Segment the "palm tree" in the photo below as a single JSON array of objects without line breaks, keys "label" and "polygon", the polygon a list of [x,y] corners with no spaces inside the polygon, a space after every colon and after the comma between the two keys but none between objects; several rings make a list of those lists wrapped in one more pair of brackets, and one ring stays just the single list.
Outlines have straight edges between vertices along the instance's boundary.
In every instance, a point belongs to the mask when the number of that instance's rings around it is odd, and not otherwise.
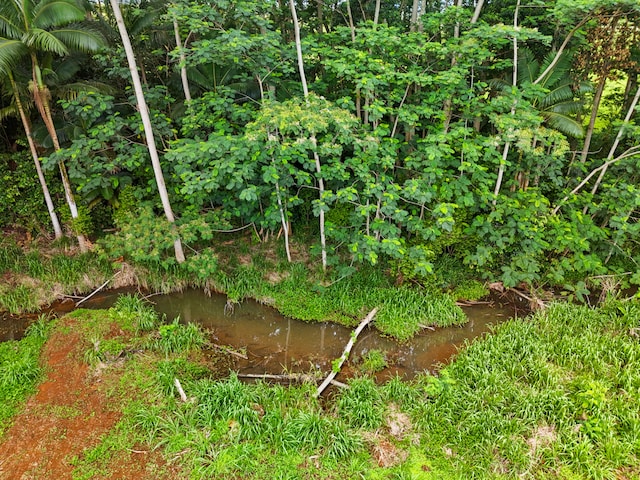
[{"label": "palm tree", "polygon": [[[583,103],[579,97],[592,90],[591,86],[587,81],[576,84],[570,74],[572,60],[571,55],[565,52],[559,58],[553,68],[547,71],[547,67],[554,61],[555,53],[549,53],[540,64],[529,49],[522,49],[518,70],[519,74],[519,85],[535,84],[545,88],[545,93],[533,101],[532,105],[536,107],[548,126],[557,130],[570,137],[580,138],[584,137],[584,130],[581,122],[576,119],[577,114],[582,111]],[[540,77],[540,71],[547,72]]]},{"label": "palm tree", "polygon": [[[0,2],[0,59],[0,74],[6,75],[21,62],[26,60],[30,62],[32,80],[30,86],[34,102],[51,138],[55,150],[59,150],[60,146],[51,110],[51,94],[44,80],[42,65],[53,56],[68,56],[73,50],[88,52],[97,51],[104,43],[103,37],[85,24],[87,12],[83,4],[75,0],[16,0]],[[60,160],[59,167],[66,198],[73,219],[78,218],[78,211],[64,161]],[[78,240],[81,251],[87,251],[84,235],[78,234]]]}]

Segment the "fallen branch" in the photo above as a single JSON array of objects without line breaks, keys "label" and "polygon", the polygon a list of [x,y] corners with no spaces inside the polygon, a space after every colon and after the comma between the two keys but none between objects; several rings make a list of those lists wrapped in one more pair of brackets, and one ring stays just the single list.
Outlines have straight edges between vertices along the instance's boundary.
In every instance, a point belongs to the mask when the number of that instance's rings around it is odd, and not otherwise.
[{"label": "fallen branch", "polygon": [[318,380],[317,377],[312,375],[299,373],[294,373],[292,374],[238,374],[237,376],[240,378],[261,379],[268,380],[285,380],[300,381],[302,382],[307,381],[314,382]]},{"label": "fallen branch", "polygon": [[118,271],[109,279],[105,282],[99,287],[91,293],[91,294],[77,302],[76,302],[75,306],[78,307],[79,305],[92,297],[100,291],[116,276],[122,272]]},{"label": "fallen branch", "polygon": [[529,296],[518,290],[513,288],[509,288],[508,290],[525,299],[529,301],[531,310],[533,310],[546,308],[546,304],[540,299],[536,297]]},{"label": "fallen branch", "polygon": [[435,331],[435,327],[433,326],[422,324],[418,324],[418,326],[422,329],[431,331]]},{"label": "fallen branch", "polygon": [[376,314],[378,309],[376,307],[363,319],[355,330],[351,335],[349,341],[337,363],[333,368],[331,373],[326,378],[322,384],[318,388],[314,395],[315,397],[319,396],[339,372],[343,364],[346,360],[350,352],[354,345],[357,338],[364,328],[372,321]]}]

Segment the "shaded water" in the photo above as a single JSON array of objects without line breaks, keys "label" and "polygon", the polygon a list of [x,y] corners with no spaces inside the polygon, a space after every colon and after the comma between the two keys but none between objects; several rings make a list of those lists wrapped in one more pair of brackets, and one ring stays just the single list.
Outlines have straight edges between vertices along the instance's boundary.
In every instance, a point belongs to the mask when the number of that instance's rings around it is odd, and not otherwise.
[{"label": "shaded water", "polygon": [[[180,317],[182,322],[198,323],[211,331],[211,340],[216,344],[246,351],[248,360],[236,359],[236,370],[241,373],[272,374],[291,372],[330,371],[332,361],[340,356],[350,337],[352,329],[331,323],[308,323],[284,317],[273,309],[251,300],[245,301],[230,311],[226,306],[226,295],[207,296],[201,290],[188,290],[183,292],[156,296],[150,298],[158,312],[170,319]],[[513,307],[481,305],[463,308],[469,320],[465,325],[424,331],[405,343],[400,344],[392,339],[381,336],[375,329],[369,328],[362,332],[349,358],[356,361],[369,351],[375,349],[385,352],[391,366],[379,375],[380,380],[396,375],[409,379],[418,373],[449,361],[459,347],[488,331],[491,325],[497,324],[514,315]],[[105,292],[82,304],[83,308],[109,308],[121,292]],[[25,326],[17,324],[8,332],[0,332],[0,338],[5,340],[17,336],[18,329]]]}]

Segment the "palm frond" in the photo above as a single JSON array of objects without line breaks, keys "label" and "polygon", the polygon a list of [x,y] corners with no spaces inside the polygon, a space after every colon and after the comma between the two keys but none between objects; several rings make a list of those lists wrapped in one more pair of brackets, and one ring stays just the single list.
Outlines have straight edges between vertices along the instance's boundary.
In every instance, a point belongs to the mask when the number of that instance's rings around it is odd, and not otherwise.
[{"label": "palm frond", "polygon": [[145,11],[145,15],[137,15],[133,20],[128,28],[131,36],[135,36],[138,35],[153,25],[156,20],[161,16],[162,12],[159,10],[151,8],[151,9]]},{"label": "palm frond", "polygon": [[47,29],[66,25],[73,22],[78,22],[84,20],[86,12],[81,8],[77,4],[74,0],[41,0],[35,7],[33,11],[32,26],[35,28]]},{"label": "palm frond", "polygon": [[[565,51],[561,55],[554,67],[541,82],[541,84],[553,89],[557,82],[566,82],[570,75],[573,53],[569,51]],[[554,60],[556,52],[550,51],[545,57],[540,68],[543,72],[551,63]]]},{"label": "palm frond", "polygon": [[537,77],[540,67],[533,53],[528,48],[521,48],[518,60],[518,79],[519,83],[532,83]]},{"label": "palm frond", "polygon": [[566,83],[556,87],[548,92],[540,101],[540,108],[545,109],[560,102],[564,102],[570,100],[574,98],[574,93],[572,89],[570,84]]},{"label": "palm frond", "polygon": [[73,100],[83,93],[89,93],[96,92],[104,94],[114,94],[115,92],[113,87],[107,84],[100,82],[74,82],[74,83],[59,85],[55,92],[57,98],[68,100]]},{"label": "palm frond", "polygon": [[4,121],[6,119],[11,117],[15,117],[19,116],[19,113],[17,108],[15,104],[11,104],[2,108],[0,108],[0,122]]},{"label": "palm frond", "polygon": [[65,55],[69,53],[67,46],[58,38],[50,32],[40,29],[32,29],[22,40],[25,45],[31,49],[61,55]]},{"label": "palm frond", "polygon": [[5,13],[0,13],[0,32],[6,37],[10,39],[15,39],[20,38],[23,33],[23,29],[21,28],[20,19],[18,18],[13,18]]},{"label": "palm frond", "polygon": [[583,126],[573,118],[551,111],[544,111],[542,114],[548,124],[548,125],[565,134],[565,135],[577,138],[582,138],[584,134]]},{"label": "palm frond", "polygon": [[18,40],[0,39],[0,73],[3,74],[14,69],[21,59],[28,54],[28,49],[22,42]]},{"label": "palm frond", "polygon": [[593,83],[591,82],[587,82],[583,81],[578,83],[576,90],[576,94],[579,96],[583,95],[587,93],[593,93],[594,89]]},{"label": "palm frond", "polygon": [[584,107],[583,101],[569,100],[570,101],[556,103],[546,111],[548,111],[565,115],[574,115],[582,111]]},{"label": "palm frond", "polygon": [[51,31],[51,34],[71,49],[84,52],[94,52],[105,46],[105,38],[98,32],[83,26],[77,25],[79,26],[70,27]]}]

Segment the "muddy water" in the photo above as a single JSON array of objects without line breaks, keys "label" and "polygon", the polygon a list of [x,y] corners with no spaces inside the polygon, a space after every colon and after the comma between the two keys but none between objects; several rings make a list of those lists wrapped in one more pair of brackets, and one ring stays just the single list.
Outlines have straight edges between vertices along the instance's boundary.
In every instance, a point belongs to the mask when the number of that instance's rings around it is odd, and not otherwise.
[{"label": "muddy water", "polygon": [[[181,321],[198,323],[211,331],[211,340],[218,345],[231,347],[246,352],[247,360],[236,359],[236,369],[241,373],[261,374],[267,373],[330,371],[332,360],[340,356],[350,337],[351,329],[331,323],[308,323],[286,318],[273,309],[250,300],[238,305],[231,311],[226,306],[226,296],[220,295],[206,296],[202,291],[188,290],[184,292],[150,297],[157,311],[170,319],[179,317]],[[424,331],[402,345],[391,339],[381,336],[373,327],[363,331],[351,353],[351,359],[356,361],[369,351],[375,349],[385,352],[391,366],[379,375],[380,380],[396,375],[409,379],[418,373],[448,362],[461,346],[488,331],[490,327],[514,315],[512,307],[478,305],[463,308],[469,319],[465,325]],[[107,292],[92,298],[81,306],[87,308],[109,308],[121,292]],[[19,337],[21,325],[15,325],[11,332],[0,332],[0,338]]]}]

